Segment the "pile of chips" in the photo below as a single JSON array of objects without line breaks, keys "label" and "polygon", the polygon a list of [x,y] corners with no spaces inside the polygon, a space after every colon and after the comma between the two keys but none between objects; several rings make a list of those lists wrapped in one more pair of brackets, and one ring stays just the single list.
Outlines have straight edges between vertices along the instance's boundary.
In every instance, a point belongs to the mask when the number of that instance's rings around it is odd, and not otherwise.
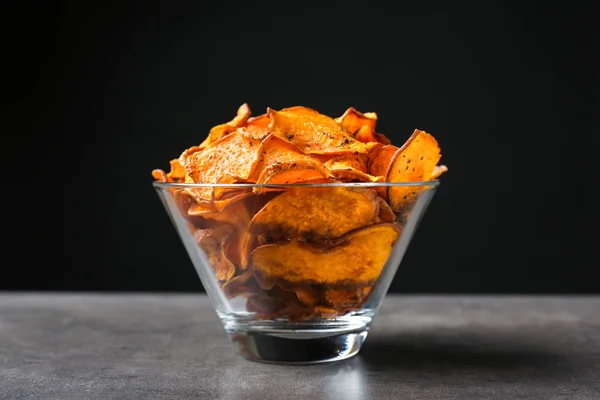
[{"label": "pile of chips", "polygon": [[[200,187],[184,186],[171,188],[179,210],[187,221],[198,246],[204,251],[222,291],[228,298],[245,297],[247,310],[264,319],[286,318],[297,321],[312,318],[333,318],[361,308],[372,291],[402,230],[404,218],[418,196],[427,186],[382,186],[365,187],[315,184],[361,182],[423,182],[435,179],[448,170],[444,165],[438,165],[441,155],[437,140],[426,131],[416,130],[400,148],[396,146],[384,135],[376,131],[377,115],[350,108],[340,117],[333,118],[306,107],[298,106],[277,110],[268,108],[266,113],[252,118],[248,104],[243,104],[230,122],[215,126],[201,144],[187,149],[176,159],[171,159],[169,173],[159,168],[152,171],[153,178],[159,182],[222,184],[229,185]],[[262,184],[267,186],[238,185],[243,183]]]}]

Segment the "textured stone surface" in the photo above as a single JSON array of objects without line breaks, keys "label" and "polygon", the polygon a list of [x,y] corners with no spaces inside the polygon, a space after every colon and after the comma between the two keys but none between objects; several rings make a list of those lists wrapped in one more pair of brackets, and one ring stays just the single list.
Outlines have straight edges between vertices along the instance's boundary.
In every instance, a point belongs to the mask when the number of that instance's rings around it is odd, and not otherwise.
[{"label": "textured stone surface", "polygon": [[202,295],[134,294],[0,294],[0,399],[78,399],[455,399],[600,399],[600,297],[430,296],[388,296],[359,355],[347,361],[309,366],[283,366],[257,363],[245,360],[236,355],[206,297]]}]

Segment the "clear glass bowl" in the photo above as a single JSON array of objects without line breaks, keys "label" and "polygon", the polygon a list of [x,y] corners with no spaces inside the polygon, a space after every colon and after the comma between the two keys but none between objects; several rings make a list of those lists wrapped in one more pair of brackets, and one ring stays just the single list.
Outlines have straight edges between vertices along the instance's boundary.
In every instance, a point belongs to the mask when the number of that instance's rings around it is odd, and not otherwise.
[{"label": "clear glass bowl", "polygon": [[[220,320],[239,354],[251,360],[278,363],[316,363],[346,359],[358,353],[399,266],[416,228],[439,184],[438,180],[424,182],[384,183],[342,183],[266,185],[252,184],[192,184],[153,182],[154,186],[183,243]],[[395,210],[388,206],[387,198],[394,198]]]}]

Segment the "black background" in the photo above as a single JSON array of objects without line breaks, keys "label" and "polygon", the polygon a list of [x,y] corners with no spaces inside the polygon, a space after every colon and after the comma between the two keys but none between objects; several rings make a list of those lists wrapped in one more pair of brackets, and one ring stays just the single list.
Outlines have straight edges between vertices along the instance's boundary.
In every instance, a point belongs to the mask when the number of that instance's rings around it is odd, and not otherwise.
[{"label": "black background", "polygon": [[100,290],[199,291],[203,288],[152,186],[151,169],[168,169],[168,161],[203,140],[211,126],[231,120],[240,104],[247,102],[256,116],[269,108],[305,105],[335,117],[351,106],[379,114],[378,130],[400,145],[416,127],[436,136],[443,151],[442,162],[449,167],[396,276],[391,291],[427,293],[600,293],[598,250],[598,101],[597,22],[591,8],[573,3],[552,6],[517,1],[465,2],[304,1],[300,2],[83,2],[23,3],[2,13],[8,28],[5,40],[6,91],[3,160],[7,188],[4,192],[7,259],[0,282],[0,290]]}]

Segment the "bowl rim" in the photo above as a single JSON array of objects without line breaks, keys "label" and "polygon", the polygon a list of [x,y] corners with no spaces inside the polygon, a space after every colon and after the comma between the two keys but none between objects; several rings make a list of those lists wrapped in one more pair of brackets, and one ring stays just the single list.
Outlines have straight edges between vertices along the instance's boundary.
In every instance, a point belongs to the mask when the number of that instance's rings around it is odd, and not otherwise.
[{"label": "bowl rim", "polygon": [[244,183],[188,183],[168,182],[152,181],[153,187],[166,189],[169,188],[254,188],[281,188],[304,187],[360,187],[365,188],[388,187],[411,187],[420,186],[437,187],[442,182],[438,179],[427,181],[416,181],[394,182],[339,182],[315,183],[272,184]]}]

